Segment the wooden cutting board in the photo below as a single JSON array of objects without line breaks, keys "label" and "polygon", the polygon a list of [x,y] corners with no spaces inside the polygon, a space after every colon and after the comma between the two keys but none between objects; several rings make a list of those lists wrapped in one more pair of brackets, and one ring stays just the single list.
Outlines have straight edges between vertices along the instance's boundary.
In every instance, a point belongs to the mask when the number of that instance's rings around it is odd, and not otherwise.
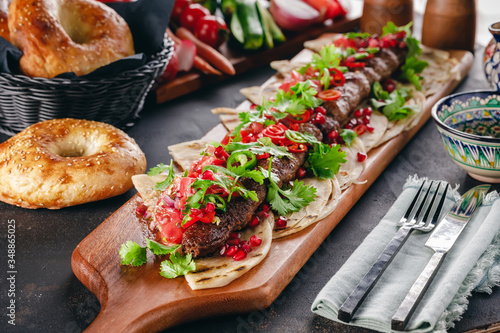
[{"label": "wooden cutting board", "polygon": [[[159,271],[160,259],[150,256],[146,265],[137,268],[120,266],[119,250],[122,243],[132,239],[142,245],[147,228],[135,218],[136,196],[126,203],[81,242],[74,251],[72,257],[72,268],[78,279],[90,290],[94,293],[101,303],[101,311],[93,323],[88,327],[87,332],[155,332],[186,322],[216,315],[245,313],[265,308],[273,302],[329,234],[388,165],[429,118],[432,106],[441,98],[451,93],[461,80],[454,78],[445,83],[440,91],[426,101],[425,114],[417,126],[369,152],[366,167],[359,179],[367,182],[350,186],[341,196],[340,201],[335,211],[323,220],[294,235],[273,241],[269,255],[260,265],[252,269],[245,275],[222,288],[192,291],[183,278],[169,280],[160,276]],[[474,56],[466,51],[451,51],[451,56],[458,60],[457,70],[463,79],[471,68]],[[213,137],[225,129],[219,125],[206,136]]]},{"label": "wooden cutting board", "polygon": [[[341,33],[352,31],[355,27],[359,26],[359,10],[351,10],[345,18],[335,22],[331,20],[324,24],[316,25],[310,27],[299,32],[286,32],[286,36],[287,40],[271,49],[262,51],[251,51],[243,52],[227,46],[227,44],[223,44],[219,50],[233,65],[237,75],[252,69],[264,66],[275,60],[288,58],[299,52],[303,47],[304,42],[315,38],[325,33],[332,32]],[[207,75],[195,70],[187,72],[180,73],[173,81],[161,84],[155,90],[157,103],[162,103],[190,93],[208,85],[225,80],[232,76],[226,75]]]}]

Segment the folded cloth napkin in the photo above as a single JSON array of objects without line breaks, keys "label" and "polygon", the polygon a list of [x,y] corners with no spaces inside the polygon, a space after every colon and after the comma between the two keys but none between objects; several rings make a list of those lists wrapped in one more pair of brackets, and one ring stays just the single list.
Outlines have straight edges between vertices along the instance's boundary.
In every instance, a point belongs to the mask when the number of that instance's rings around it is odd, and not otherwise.
[{"label": "folded cloth napkin", "polygon": [[[490,192],[485,198],[452,248],[447,255],[440,269],[410,320],[406,329],[415,332],[424,332],[444,330],[452,326],[465,310],[467,305],[467,297],[481,281],[485,290],[490,290],[491,286],[498,282],[498,269],[496,277],[486,276],[500,255],[500,202],[498,193]],[[391,319],[414,282],[432,256],[433,251],[423,245],[431,234],[414,231],[395,257],[355,314],[349,325],[357,326],[384,332],[391,332]],[[363,277],[398,230],[397,223],[409,205],[423,179],[413,176],[408,179],[401,194],[386,215],[321,291],[313,302],[312,312],[338,322],[338,310]],[[441,218],[450,209],[456,199],[460,197],[456,189],[448,192]]]}]

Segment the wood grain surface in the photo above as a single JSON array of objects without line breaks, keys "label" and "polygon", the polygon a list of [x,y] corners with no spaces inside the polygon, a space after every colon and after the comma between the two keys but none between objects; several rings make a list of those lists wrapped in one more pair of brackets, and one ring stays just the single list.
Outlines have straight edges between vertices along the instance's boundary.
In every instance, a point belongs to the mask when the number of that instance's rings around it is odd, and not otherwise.
[{"label": "wood grain surface", "polygon": [[[315,251],[319,248],[324,240],[401,150],[429,118],[432,106],[441,98],[451,93],[461,80],[451,79],[438,92],[426,101],[424,115],[417,126],[369,152],[366,167],[358,180],[362,182],[351,186],[342,193],[339,204],[333,213],[323,220],[294,235],[273,241],[269,255],[260,265],[252,269],[244,276],[221,288],[192,291],[183,278],[165,279],[159,275],[160,259],[149,256],[147,264],[140,267],[126,267],[120,266],[119,250],[122,243],[131,240],[143,244],[147,227],[140,224],[135,215],[136,196],[119,209],[81,242],[74,251],[72,257],[72,268],[78,279],[97,296],[101,304],[101,311],[93,323],[88,327],[87,332],[154,332],[186,322],[213,316],[244,313],[265,308],[273,302]],[[463,79],[473,64],[473,55],[466,51],[451,51],[451,56],[459,60],[458,69]],[[219,135],[225,129],[219,124],[208,136],[213,137]]]}]

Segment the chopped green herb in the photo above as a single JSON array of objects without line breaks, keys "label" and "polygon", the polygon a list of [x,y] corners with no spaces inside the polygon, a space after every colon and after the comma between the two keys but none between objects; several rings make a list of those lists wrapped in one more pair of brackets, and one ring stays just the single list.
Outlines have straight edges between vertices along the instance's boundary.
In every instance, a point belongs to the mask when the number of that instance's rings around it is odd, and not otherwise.
[{"label": "chopped green herb", "polygon": [[180,246],[181,245],[168,246],[164,245],[152,240],[148,239],[146,239],[146,247],[150,249],[152,253],[159,256],[162,255],[170,254],[178,250]]},{"label": "chopped green herb", "polygon": [[147,262],[147,257],[146,248],[141,247],[140,245],[135,242],[131,241],[127,241],[126,243],[122,244],[118,254],[121,256],[121,265],[127,265],[140,266]]},{"label": "chopped green herb", "polygon": [[350,129],[342,129],[341,133],[340,131],[340,136],[341,136],[348,147],[350,147],[352,143],[352,142],[357,136],[356,132]]},{"label": "chopped green herb", "polygon": [[165,260],[161,262],[160,267],[160,275],[167,278],[174,278],[188,274],[190,272],[196,271],[196,265],[192,258],[192,254],[187,254],[184,256],[177,252],[170,254],[169,260]]},{"label": "chopped green herb", "polygon": [[152,176],[157,175],[163,172],[169,170],[167,178],[163,181],[155,184],[155,190],[164,191],[172,182],[175,177],[175,173],[173,169],[173,161],[172,159],[169,166],[167,166],[162,163],[159,164],[155,167],[151,168],[148,172],[148,176]]},{"label": "chopped green herb", "polygon": [[313,152],[310,152],[305,166],[312,171],[314,175],[322,179],[332,178],[338,173],[341,164],[346,162],[346,153],[341,151],[340,150],[340,145],[328,146],[330,145],[323,144],[319,145],[313,145]]}]

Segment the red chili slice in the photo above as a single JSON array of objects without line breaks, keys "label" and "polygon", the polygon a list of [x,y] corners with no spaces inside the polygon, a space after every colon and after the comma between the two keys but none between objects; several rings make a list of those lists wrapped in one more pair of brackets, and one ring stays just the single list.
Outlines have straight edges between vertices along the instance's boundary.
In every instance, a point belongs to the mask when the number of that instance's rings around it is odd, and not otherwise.
[{"label": "red chili slice", "polygon": [[351,68],[364,68],[366,65],[366,63],[362,62],[351,62],[347,63],[346,61],[345,65],[346,67]]},{"label": "red chili slice", "polygon": [[306,152],[307,151],[307,147],[305,144],[301,143],[295,143],[293,144],[288,146],[287,148],[289,152],[296,153]]},{"label": "red chili slice", "polygon": [[318,93],[317,97],[326,101],[336,100],[340,98],[342,94],[341,91],[334,89],[326,89],[328,90],[324,90]]},{"label": "red chili slice", "polygon": [[289,115],[287,118],[292,122],[295,123],[303,123],[307,122],[310,118],[310,112],[306,112],[300,115],[296,116]]},{"label": "red chili slice", "polygon": [[331,85],[336,86],[343,86],[345,83],[345,78],[343,74],[340,70],[336,68],[332,68],[331,70],[330,68],[330,74],[332,79],[330,83]]}]

